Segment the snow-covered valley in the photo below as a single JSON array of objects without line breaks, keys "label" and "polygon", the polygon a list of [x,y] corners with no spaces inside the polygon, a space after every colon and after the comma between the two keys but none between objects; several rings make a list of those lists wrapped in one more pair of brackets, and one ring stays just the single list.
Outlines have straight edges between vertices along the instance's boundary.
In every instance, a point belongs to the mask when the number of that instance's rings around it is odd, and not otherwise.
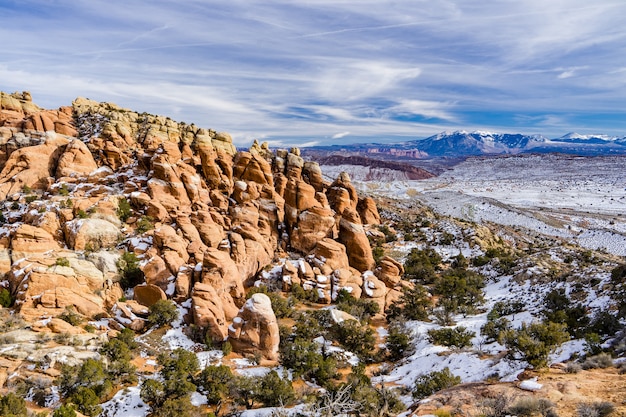
[{"label": "snow-covered valley", "polygon": [[[407,201],[415,200],[424,203],[442,214],[477,222],[488,222],[527,228],[543,234],[572,239],[582,246],[592,249],[604,249],[616,255],[626,256],[626,157],[577,157],[558,155],[533,155],[490,158],[470,158],[437,177],[418,181],[396,180],[393,176],[386,181],[359,181],[363,167],[356,167],[354,183],[361,191],[375,195],[396,198]],[[323,167],[324,172],[344,170],[351,174],[352,168],[348,166]]]}]

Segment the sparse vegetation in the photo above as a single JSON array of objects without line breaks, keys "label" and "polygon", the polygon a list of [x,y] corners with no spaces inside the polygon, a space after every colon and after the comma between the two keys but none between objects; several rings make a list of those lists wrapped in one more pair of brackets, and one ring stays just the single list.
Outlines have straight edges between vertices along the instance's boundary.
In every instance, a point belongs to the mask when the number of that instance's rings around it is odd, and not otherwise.
[{"label": "sparse vegetation", "polygon": [[161,327],[166,325],[170,325],[174,320],[178,319],[179,315],[176,305],[172,301],[168,300],[160,300],[148,308],[150,312],[148,316],[147,321],[150,326],[154,326]]},{"label": "sparse vegetation", "polygon": [[434,344],[461,349],[470,346],[472,338],[475,336],[475,333],[468,330],[465,327],[459,326],[458,327],[450,328],[432,329],[428,331],[429,340]]},{"label": "sparse vegetation", "polygon": [[132,214],[132,209],[130,204],[127,199],[123,197],[118,200],[118,206],[116,210],[116,213],[118,217],[122,222],[127,222],[125,221],[129,219]]},{"label": "sparse vegetation", "polygon": [[132,252],[124,252],[121,256],[117,263],[118,269],[122,275],[122,278],[120,282],[123,288],[131,288],[142,283],[144,280],[144,274],[139,265],[139,258]]},{"label": "sparse vegetation", "polygon": [[519,354],[522,360],[526,360],[529,364],[535,368],[541,368],[546,366],[549,354],[558,346],[568,340],[570,337],[564,324],[547,322],[545,323],[536,322],[529,324],[524,323],[520,329],[510,329],[502,332],[500,339],[509,350],[511,354]]},{"label": "sparse vegetation", "polygon": [[450,388],[461,383],[461,378],[452,374],[447,366],[441,371],[435,371],[421,376],[416,379],[412,393],[413,397],[418,400],[425,398],[435,393],[444,389]]}]

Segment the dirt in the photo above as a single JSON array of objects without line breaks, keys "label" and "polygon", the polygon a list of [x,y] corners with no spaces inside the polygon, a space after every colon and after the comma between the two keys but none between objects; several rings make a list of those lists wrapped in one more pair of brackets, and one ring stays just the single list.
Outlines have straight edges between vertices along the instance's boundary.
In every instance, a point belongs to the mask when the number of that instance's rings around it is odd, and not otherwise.
[{"label": "dirt", "polygon": [[626,375],[620,375],[615,367],[605,369],[584,370],[577,373],[567,373],[561,369],[551,369],[540,372],[526,372],[519,377],[520,381],[536,377],[538,382],[543,387],[537,391],[527,391],[520,388],[520,383],[482,383],[462,384],[435,394],[413,407],[414,411],[412,416],[419,416],[431,414],[439,414],[445,410],[453,414],[472,417],[489,414],[490,409],[484,405],[491,399],[506,398],[511,406],[523,397],[545,398],[554,404],[554,409],[559,417],[576,417],[578,405],[585,403],[610,402],[616,407],[612,417],[626,417]]}]

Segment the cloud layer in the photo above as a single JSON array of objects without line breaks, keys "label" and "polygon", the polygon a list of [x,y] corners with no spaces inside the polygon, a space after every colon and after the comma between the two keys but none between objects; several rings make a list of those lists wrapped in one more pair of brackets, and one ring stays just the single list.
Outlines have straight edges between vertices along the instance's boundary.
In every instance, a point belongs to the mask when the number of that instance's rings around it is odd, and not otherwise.
[{"label": "cloud layer", "polygon": [[276,144],[335,143],[363,140],[391,141],[403,137],[417,138],[452,129],[483,129],[559,136],[567,132],[626,134],[626,32],[622,20],[626,13],[624,0],[520,0],[442,0],[437,2],[422,0],[318,0],[312,1],[232,0],[228,2],[199,0],[172,2],[160,0],[110,1],[0,1],[0,91],[30,90],[37,103],[48,108],[65,105],[79,95],[230,132],[241,146],[257,138]]}]

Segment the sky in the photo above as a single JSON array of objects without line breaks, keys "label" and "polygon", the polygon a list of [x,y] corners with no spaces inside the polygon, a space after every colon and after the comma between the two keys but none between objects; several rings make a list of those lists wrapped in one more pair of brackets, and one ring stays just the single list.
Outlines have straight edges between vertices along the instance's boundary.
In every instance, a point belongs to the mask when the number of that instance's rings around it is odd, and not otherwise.
[{"label": "sky", "polygon": [[276,146],[398,141],[424,138],[443,131],[482,130],[504,133],[542,134],[553,139],[569,132],[626,135],[626,0],[310,0],[306,1],[208,0],[0,0],[0,92],[31,91],[34,102],[47,109],[67,105],[78,96],[114,103],[133,110],[168,116],[175,120],[231,133],[237,145],[244,146],[256,138]]}]

